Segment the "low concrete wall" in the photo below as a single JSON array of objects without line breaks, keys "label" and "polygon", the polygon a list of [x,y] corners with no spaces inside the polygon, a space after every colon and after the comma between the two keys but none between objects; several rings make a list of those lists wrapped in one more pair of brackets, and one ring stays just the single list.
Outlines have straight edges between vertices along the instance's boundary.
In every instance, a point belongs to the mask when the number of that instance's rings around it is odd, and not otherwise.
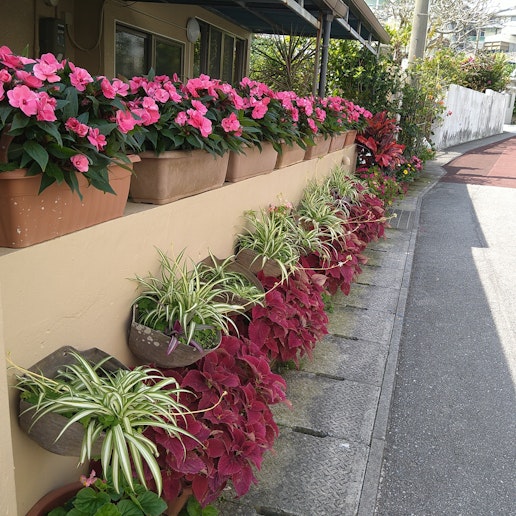
[{"label": "low concrete wall", "polygon": [[445,100],[446,112],[451,112],[451,115],[445,115],[441,123],[435,126],[432,140],[437,150],[443,149],[466,142],[502,133],[507,107],[506,95],[489,90],[483,93],[452,84],[449,89]]},{"label": "low concrete wall", "polygon": [[[15,363],[27,368],[64,344],[81,349],[100,348],[130,365],[135,363],[127,347],[127,333],[131,306],[136,294],[135,274],[144,275],[158,271],[157,247],[174,256],[185,247],[187,256],[197,261],[206,257],[210,251],[221,259],[233,254],[236,235],[242,231],[244,211],[263,207],[286,200],[297,203],[308,181],[325,177],[335,165],[355,163],[355,147],[351,146],[321,158],[303,162],[234,184],[227,183],[221,188],[161,206],[155,206],[129,203],[124,217],[18,251],[0,247],[0,366],[5,354],[9,354]],[[6,514],[24,514],[45,492],[78,478],[77,458],[61,457],[43,450],[23,433],[17,423],[16,391],[8,386],[12,384],[12,376],[6,376],[2,367],[0,390],[0,425],[4,437],[0,446],[2,462],[0,512],[6,507]]]}]

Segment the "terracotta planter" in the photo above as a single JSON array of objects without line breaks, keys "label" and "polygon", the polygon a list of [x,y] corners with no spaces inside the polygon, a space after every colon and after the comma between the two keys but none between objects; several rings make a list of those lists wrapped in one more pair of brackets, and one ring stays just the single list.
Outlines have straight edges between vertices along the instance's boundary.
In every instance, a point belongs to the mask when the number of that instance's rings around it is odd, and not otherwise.
[{"label": "terracotta planter", "polygon": [[328,152],[334,152],[342,149],[344,146],[346,138],[347,132],[343,132],[335,135],[331,137],[330,147]]},{"label": "terracotta planter", "polygon": [[281,268],[276,260],[268,259],[263,259],[255,250],[244,248],[239,251],[236,256],[236,261],[255,274],[262,270],[266,276],[279,277],[283,274]]},{"label": "terracotta planter", "polygon": [[[109,170],[110,185],[117,195],[105,193],[89,185],[86,178],[80,173],[76,173],[83,199],[71,191],[66,183],[59,184],[54,183],[38,195],[41,176],[26,176],[26,169],[19,169],[0,173],[0,247],[23,248],[83,229],[122,216],[127,202],[132,171],[117,165],[110,165]],[[132,156],[132,161],[140,159],[136,156]]]},{"label": "terracotta planter", "polygon": [[135,202],[157,204],[165,204],[210,190],[221,187],[225,180],[229,157],[228,153],[222,156],[214,156],[206,151],[198,149],[191,151],[170,151],[157,155],[151,151],[140,154],[141,161],[134,166],[134,174],[131,179],[130,192],[130,199]]},{"label": "terracotta planter", "polygon": [[308,147],[306,150],[304,159],[308,160],[324,156],[328,153],[331,141],[331,137],[324,135],[317,135],[314,139],[315,145]]},{"label": "terracotta planter", "polygon": [[135,304],[132,311],[132,318],[128,341],[128,346],[132,353],[141,360],[149,364],[154,364],[159,367],[168,368],[189,366],[217,348],[220,343],[222,336],[219,331],[219,344],[214,348],[201,352],[191,346],[179,343],[172,353],[167,353],[171,337],[159,331],[153,329],[137,322],[138,310]]},{"label": "terracotta planter", "polygon": [[71,483],[51,491],[44,496],[27,512],[26,516],[47,516],[48,513],[54,509],[60,507],[73,498],[83,486],[80,481]]},{"label": "terracotta planter", "polygon": [[283,144],[281,145],[282,153],[278,155],[276,162],[275,168],[278,169],[298,163],[304,160],[305,153],[305,149],[296,144],[291,145]]},{"label": "terracotta planter", "polygon": [[278,154],[270,142],[261,142],[262,151],[257,146],[251,147],[246,147],[243,153],[230,152],[229,162],[226,177],[226,181],[231,182],[236,182],[256,176],[266,174],[272,172],[275,167]]},{"label": "terracotta planter", "polygon": [[346,133],[346,137],[345,141],[344,146],[349,146],[354,144],[355,142],[356,137],[357,133],[357,130],[350,130]]},{"label": "terracotta planter", "polygon": [[[71,425],[58,440],[57,437],[69,420],[62,415],[50,413],[43,416],[33,424],[33,418],[34,410],[29,410],[32,404],[20,399],[19,408],[19,420],[20,426],[27,434],[33,440],[46,450],[59,455],[79,457],[84,433],[84,426],[78,422]],[[69,354],[74,348],[66,345],[52,353],[31,367],[31,371],[40,373],[49,378],[54,378],[61,367],[75,362],[75,358]],[[79,353],[94,364],[108,355],[100,349],[93,348]],[[112,357],[103,367],[108,370],[116,370],[127,367]],[[100,455],[102,443],[102,437],[95,442],[92,448],[93,455]]]}]

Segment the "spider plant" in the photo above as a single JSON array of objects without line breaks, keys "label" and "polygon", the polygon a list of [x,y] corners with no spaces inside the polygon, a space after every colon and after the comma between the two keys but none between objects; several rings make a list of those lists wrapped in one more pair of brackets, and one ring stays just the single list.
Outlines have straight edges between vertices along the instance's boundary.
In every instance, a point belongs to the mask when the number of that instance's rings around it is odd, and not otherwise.
[{"label": "spider plant", "polygon": [[333,242],[343,238],[345,234],[345,228],[342,223],[342,218],[337,215],[337,209],[330,191],[324,185],[320,186],[316,182],[312,182],[308,186],[305,191],[302,199],[297,209],[298,224],[300,228],[299,235],[301,245],[310,252],[315,252],[324,257],[330,257]]},{"label": "spider plant", "polygon": [[[349,216],[349,208],[359,202],[361,194],[368,191],[367,185],[357,178],[355,177],[349,177],[348,172],[338,165],[332,169],[325,182],[325,187],[332,197],[334,205],[340,209],[344,214],[345,216]],[[361,191],[357,187],[357,183],[362,186]]]},{"label": "spider plant", "polygon": [[265,294],[261,284],[254,275],[247,271],[234,260],[235,256],[230,256],[223,260],[220,260],[210,253],[208,257],[199,264],[199,268],[202,272],[203,278],[207,281],[223,280],[221,284],[225,290],[221,293],[220,298],[229,302],[236,299],[240,299],[245,306],[252,306],[263,303]]},{"label": "spider plant", "polygon": [[234,276],[227,271],[223,274],[210,274],[206,264],[191,262],[189,268],[184,257],[184,249],[175,259],[171,259],[158,249],[160,260],[160,277],[150,275],[144,278],[136,276],[137,281],[143,290],[135,301],[139,310],[138,322],[173,337],[171,340],[170,351],[181,341],[199,349],[208,349],[216,344],[214,337],[218,330],[228,334],[230,326],[237,330],[231,316],[236,312],[245,312],[245,306],[222,301],[226,293],[231,292],[233,282],[228,280],[229,276],[235,281]]},{"label": "spider plant", "polygon": [[263,266],[268,259],[276,261],[280,267],[282,280],[286,279],[290,273],[295,270],[302,250],[298,240],[296,222],[290,211],[291,206],[272,207],[268,210],[254,211],[247,211],[244,215],[248,224],[244,233],[237,236],[237,249],[251,249],[257,253],[257,258]]},{"label": "spider plant", "polygon": [[93,365],[76,351],[69,351],[76,361],[65,366],[52,378],[16,366],[17,387],[21,392],[21,397],[32,405],[26,411],[34,410],[32,420],[34,425],[42,417],[51,413],[60,414],[70,419],[56,438],[61,438],[71,424],[81,422],[85,428],[79,463],[92,459],[92,444],[103,436],[100,459],[104,472],[111,471],[114,488],[118,492],[124,482],[134,491],[133,478],[133,466],[140,484],[146,487],[144,462],[148,467],[156,484],[158,495],[162,490],[162,477],[156,458],[158,454],[157,445],[141,433],[149,426],[162,428],[172,437],[182,440],[183,435],[196,439],[177,424],[177,420],[190,411],[178,401],[180,393],[190,392],[180,388],[175,378],[164,377],[157,369],[142,366],[131,369],[119,369],[111,372],[102,367],[110,356]]}]

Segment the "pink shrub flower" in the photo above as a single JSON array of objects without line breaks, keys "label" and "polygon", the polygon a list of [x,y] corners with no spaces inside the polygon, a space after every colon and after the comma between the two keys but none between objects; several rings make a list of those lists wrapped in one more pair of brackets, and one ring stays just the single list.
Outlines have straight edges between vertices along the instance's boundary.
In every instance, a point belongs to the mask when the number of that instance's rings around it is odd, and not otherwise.
[{"label": "pink shrub flower", "polygon": [[24,85],[19,85],[7,92],[7,95],[11,106],[18,108],[27,116],[35,115],[38,110],[38,97],[36,93]]},{"label": "pink shrub flower", "polygon": [[85,155],[81,154],[76,154],[70,158],[71,163],[72,163],[76,170],[83,173],[88,171],[89,167],[89,163],[88,159]]},{"label": "pink shrub flower", "polygon": [[166,91],[168,92],[170,100],[174,101],[175,102],[180,102],[182,98],[180,94],[177,91],[176,87],[170,82],[166,82],[163,86]]}]

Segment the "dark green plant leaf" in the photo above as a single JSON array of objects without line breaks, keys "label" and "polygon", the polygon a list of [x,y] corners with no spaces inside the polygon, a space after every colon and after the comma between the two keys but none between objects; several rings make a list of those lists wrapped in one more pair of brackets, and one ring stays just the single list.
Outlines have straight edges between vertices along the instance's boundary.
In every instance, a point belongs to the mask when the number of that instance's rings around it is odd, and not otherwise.
[{"label": "dark green plant leaf", "polygon": [[26,153],[33,159],[38,163],[42,171],[45,171],[48,163],[49,157],[48,152],[38,143],[33,140],[29,140],[24,143],[23,148]]}]

